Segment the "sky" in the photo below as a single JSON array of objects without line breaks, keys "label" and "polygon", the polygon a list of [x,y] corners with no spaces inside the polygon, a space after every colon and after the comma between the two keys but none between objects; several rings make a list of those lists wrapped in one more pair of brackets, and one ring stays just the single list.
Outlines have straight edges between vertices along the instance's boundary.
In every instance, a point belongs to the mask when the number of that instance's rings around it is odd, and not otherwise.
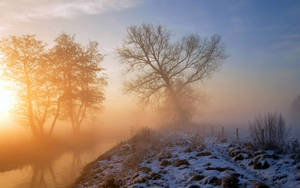
[{"label": "sky", "polygon": [[128,113],[134,112],[125,110],[127,106],[133,106],[137,101],[122,93],[122,84],[124,80],[123,69],[116,54],[115,49],[121,46],[122,42],[126,35],[126,30],[128,26],[144,23],[162,24],[171,31],[174,41],[186,35],[196,33],[204,37],[214,34],[221,35],[228,56],[221,69],[210,78],[200,83],[200,87],[206,97],[203,98],[203,107],[197,118],[204,121],[217,121],[217,123],[246,123],[257,114],[269,112],[282,112],[287,115],[291,103],[300,92],[300,0],[287,0],[283,1],[273,0],[141,0],[0,0],[0,38],[10,35],[35,34],[39,39],[47,41],[50,45],[54,38],[63,32],[76,35],[78,41],[86,43],[90,40],[98,41],[102,52],[105,56],[103,63],[108,79],[109,84],[106,89],[106,101],[104,105],[104,114],[115,116],[111,112],[123,112],[123,117],[129,118]]}]

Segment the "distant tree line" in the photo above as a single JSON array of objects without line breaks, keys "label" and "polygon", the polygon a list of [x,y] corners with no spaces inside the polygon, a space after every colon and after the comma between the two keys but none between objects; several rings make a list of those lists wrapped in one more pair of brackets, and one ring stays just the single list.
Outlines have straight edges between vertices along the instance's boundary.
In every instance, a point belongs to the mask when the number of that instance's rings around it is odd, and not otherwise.
[{"label": "distant tree line", "polygon": [[53,131],[58,120],[66,120],[70,122],[74,134],[78,134],[83,121],[87,115],[88,111],[95,109],[104,101],[104,93],[103,89],[106,84],[106,82],[101,65],[104,56],[99,52],[97,42],[91,41],[86,47],[75,41],[75,37],[67,34],[60,34],[54,41],[54,45],[50,49],[45,42],[36,39],[35,35],[11,36],[0,41],[0,49],[3,56],[1,63],[2,73],[2,77],[14,83],[14,90],[16,90],[19,98],[16,111],[21,121],[31,129],[33,135],[37,137],[48,135],[52,135]]}]

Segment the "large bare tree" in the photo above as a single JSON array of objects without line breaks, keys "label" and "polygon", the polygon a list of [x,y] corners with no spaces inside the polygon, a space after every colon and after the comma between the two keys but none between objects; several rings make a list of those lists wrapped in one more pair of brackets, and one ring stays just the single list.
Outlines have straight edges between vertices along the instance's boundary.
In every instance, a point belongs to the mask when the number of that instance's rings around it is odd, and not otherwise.
[{"label": "large bare tree", "polygon": [[167,103],[172,104],[180,116],[184,114],[184,104],[191,94],[195,84],[206,78],[218,69],[225,57],[224,50],[220,36],[214,35],[209,38],[202,38],[197,34],[186,36],[177,41],[172,41],[170,32],[164,27],[160,25],[143,24],[139,26],[132,26],[128,28],[127,35],[122,47],[117,50],[122,62],[128,66],[128,72],[135,74],[125,83],[125,90],[130,93],[133,93],[139,96],[141,100],[145,102],[154,101],[165,104]]}]

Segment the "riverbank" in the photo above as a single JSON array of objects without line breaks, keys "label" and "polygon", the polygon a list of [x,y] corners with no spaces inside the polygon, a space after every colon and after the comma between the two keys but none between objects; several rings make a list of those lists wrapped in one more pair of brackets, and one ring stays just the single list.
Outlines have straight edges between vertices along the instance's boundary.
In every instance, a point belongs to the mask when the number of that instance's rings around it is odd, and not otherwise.
[{"label": "riverbank", "polygon": [[191,188],[204,187],[210,188],[215,187],[243,187],[247,188],[280,187],[292,188],[300,186],[300,165],[298,156],[288,154],[279,154],[273,151],[261,151],[257,150],[248,143],[245,143],[229,141],[225,142],[211,137],[203,138],[195,131],[186,131],[162,133],[144,129],[128,140],[117,145],[113,148],[85,167],[82,173],[73,186],[74,188],[123,187],[187,187]]}]

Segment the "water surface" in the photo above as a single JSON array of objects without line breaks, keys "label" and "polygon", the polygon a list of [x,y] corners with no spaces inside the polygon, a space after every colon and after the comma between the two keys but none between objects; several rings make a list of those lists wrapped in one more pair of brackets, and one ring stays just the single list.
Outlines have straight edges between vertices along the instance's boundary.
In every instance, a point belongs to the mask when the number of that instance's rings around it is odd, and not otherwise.
[{"label": "water surface", "polygon": [[86,164],[96,159],[100,155],[106,151],[113,146],[117,141],[110,141],[102,142],[90,147],[91,148],[78,149],[71,151],[62,152],[59,156],[54,159],[50,158],[50,159],[45,158],[38,160],[31,161],[29,164],[24,165],[20,167],[13,167],[7,170],[2,170],[0,173],[0,187],[7,188],[65,188],[71,185],[75,180],[79,176],[82,169]]}]

